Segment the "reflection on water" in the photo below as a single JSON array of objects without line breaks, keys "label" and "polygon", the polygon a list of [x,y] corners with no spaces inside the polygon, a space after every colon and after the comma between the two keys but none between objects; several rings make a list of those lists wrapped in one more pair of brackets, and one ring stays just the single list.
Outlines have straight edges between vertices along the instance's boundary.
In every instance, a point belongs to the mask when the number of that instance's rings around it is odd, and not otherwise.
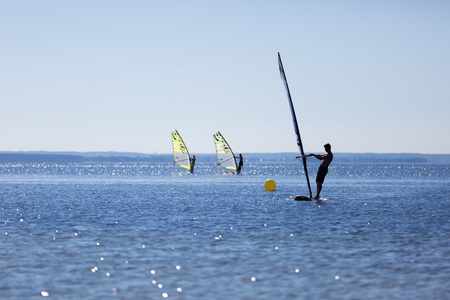
[{"label": "reflection on water", "polygon": [[[123,299],[161,298],[194,299],[202,298],[247,299],[263,298],[350,299],[406,298],[411,299],[443,299],[448,295],[449,265],[448,259],[450,172],[446,165],[334,165],[325,181],[322,201],[298,202],[292,200],[296,194],[305,193],[305,187],[297,164],[250,164],[245,166],[244,175],[233,176],[217,168],[199,164],[194,174],[186,174],[170,164],[121,164],[6,164],[0,166],[0,293],[4,299],[48,297],[59,299],[101,299],[116,296]],[[263,185],[269,177],[277,182],[276,192],[265,192]],[[311,166],[311,174],[315,174],[316,166]]]}]

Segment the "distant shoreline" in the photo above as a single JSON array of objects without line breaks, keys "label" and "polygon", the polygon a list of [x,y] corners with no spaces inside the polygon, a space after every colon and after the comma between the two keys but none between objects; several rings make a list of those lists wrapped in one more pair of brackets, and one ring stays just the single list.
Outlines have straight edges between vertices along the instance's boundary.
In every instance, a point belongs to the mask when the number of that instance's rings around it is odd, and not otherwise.
[{"label": "distant shoreline", "polygon": [[[99,163],[104,162],[133,163],[148,162],[157,163],[172,162],[172,154],[151,154],[128,152],[66,152],[26,151],[10,152],[4,151],[0,153],[0,163]],[[450,154],[431,154],[409,153],[335,153],[335,163],[355,163],[362,164],[366,163],[403,164],[450,164]],[[245,161],[250,163],[255,162],[278,162],[295,161],[295,157],[299,153],[243,153]],[[215,153],[195,153],[198,163],[215,163],[216,157]]]}]

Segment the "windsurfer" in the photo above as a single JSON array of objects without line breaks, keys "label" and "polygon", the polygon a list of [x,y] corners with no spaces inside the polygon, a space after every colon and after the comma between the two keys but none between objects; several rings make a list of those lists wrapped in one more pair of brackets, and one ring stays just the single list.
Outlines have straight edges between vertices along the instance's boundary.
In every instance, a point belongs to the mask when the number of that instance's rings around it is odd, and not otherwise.
[{"label": "windsurfer", "polygon": [[237,171],[237,174],[240,174],[241,172],[241,170],[243,166],[243,158],[242,154],[239,154],[239,157],[235,157],[240,159],[239,160]]},{"label": "windsurfer", "polygon": [[193,156],[190,160],[190,173],[193,173],[194,171],[194,169],[196,159],[194,154]]},{"label": "windsurfer", "polygon": [[333,159],[333,154],[331,151],[331,145],[328,143],[324,145],[324,146],[326,153],[324,154],[316,154],[310,153],[312,154],[307,155],[307,157],[313,156],[318,159],[322,161],[320,166],[319,167],[316,178],[317,190],[317,194],[312,198],[315,199],[319,199],[321,190],[322,190],[322,185],[326,176],[328,171],[328,167],[332,161]]}]

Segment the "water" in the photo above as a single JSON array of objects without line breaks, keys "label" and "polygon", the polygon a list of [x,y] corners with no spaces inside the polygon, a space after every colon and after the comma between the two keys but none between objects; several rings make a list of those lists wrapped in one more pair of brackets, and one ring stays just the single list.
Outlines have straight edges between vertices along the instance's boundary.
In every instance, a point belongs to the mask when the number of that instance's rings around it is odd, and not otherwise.
[{"label": "water", "polygon": [[[294,195],[307,193],[298,166],[294,163],[253,163],[244,165],[243,175],[227,175],[215,166],[198,164],[195,174],[187,174],[169,163],[156,164],[0,164],[0,299],[33,299],[49,297],[55,299],[234,299],[448,299],[450,292],[450,224],[450,165],[355,165],[333,163],[322,192],[325,199],[311,202],[292,201]],[[276,180],[276,192],[265,192],[263,185],[268,178]],[[312,165],[310,172],[315,176],[317,165]]]}]

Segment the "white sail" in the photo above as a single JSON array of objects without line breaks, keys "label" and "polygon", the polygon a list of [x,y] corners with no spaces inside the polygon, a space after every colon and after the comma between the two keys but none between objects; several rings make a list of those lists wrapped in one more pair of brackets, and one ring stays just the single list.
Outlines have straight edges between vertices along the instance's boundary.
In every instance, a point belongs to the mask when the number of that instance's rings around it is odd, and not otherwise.
[{"label": "white sail", "polygon": [[214,136],[214,140],[215,144],[218,163],[220,167],[233,171],[237,171],[238,168],[237,165],[235,157],[231,148],[224,138],[220,132],[217,132]]},{"label": "white sail", "polygon": [[191,171],[191,162],[189,153],[187,148],[184,142],[181,137],[177,131],[172,132],[173,151],[173,155],[174,163],[179,166],[187,170]]}]

